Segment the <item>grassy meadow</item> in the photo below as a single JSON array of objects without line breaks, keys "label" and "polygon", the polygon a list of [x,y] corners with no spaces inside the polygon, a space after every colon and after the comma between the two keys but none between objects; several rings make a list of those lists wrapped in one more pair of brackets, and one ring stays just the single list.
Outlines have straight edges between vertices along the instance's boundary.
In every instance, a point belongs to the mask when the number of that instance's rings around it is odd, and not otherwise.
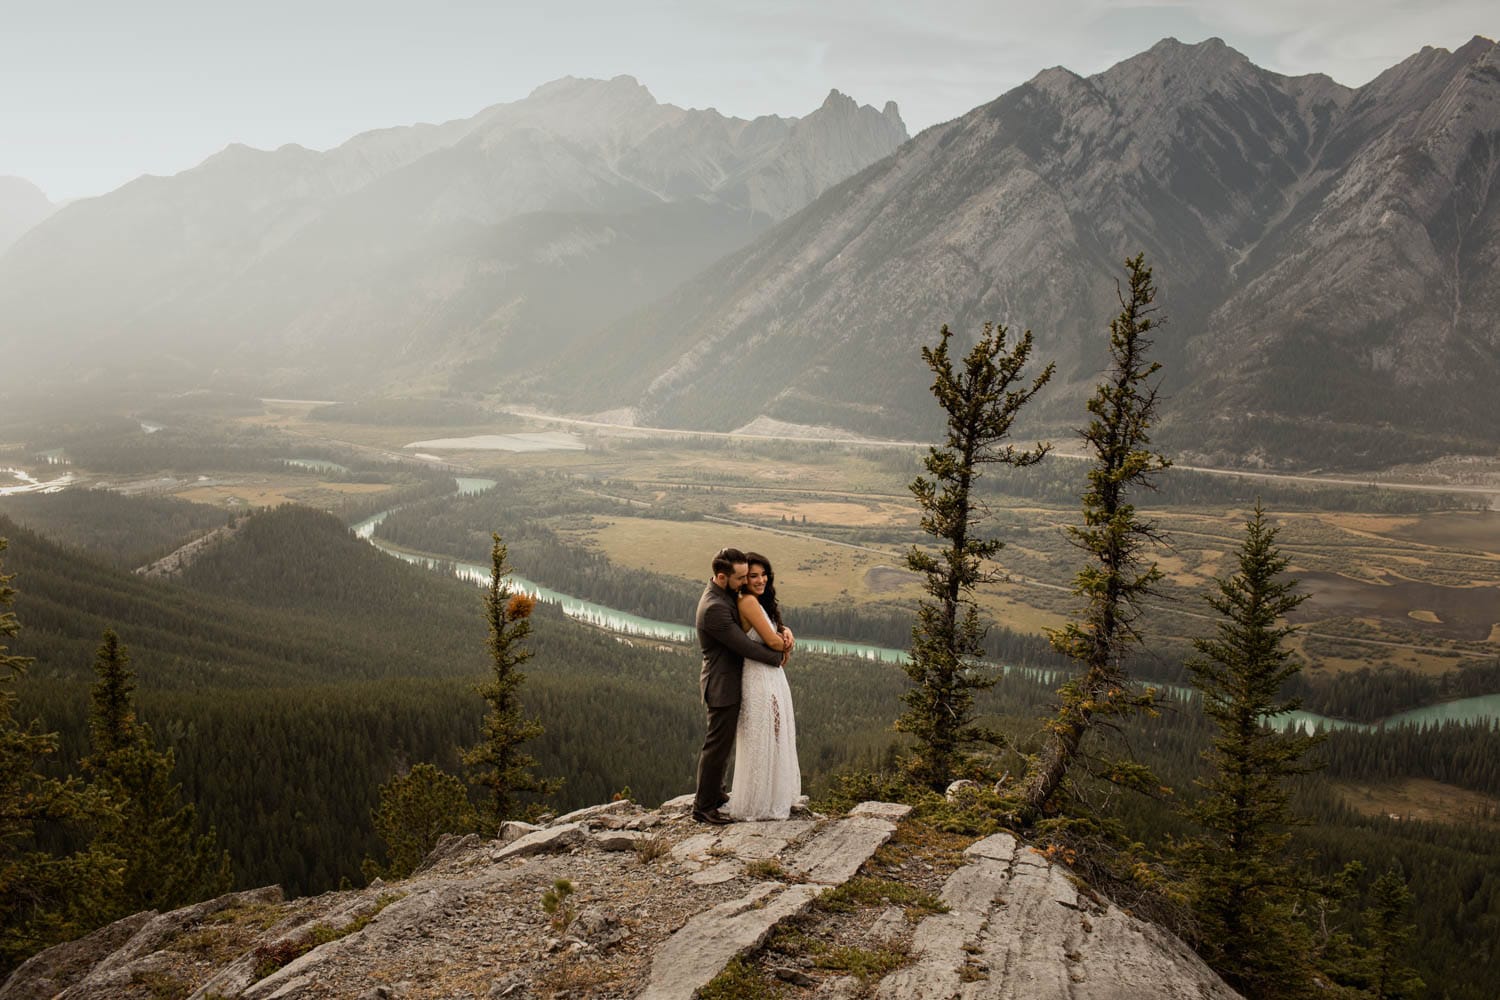
[{"label": "grassy meadow", "polygon": [[[763,552],[775,562],[784,599],[795,605],[847,604],[910,608],[920,595],[917,579],[905,569],[905,551],[923,540],[907,485],[919,471],[919,449],[711,437],[693,438],[586,428],[578,430],[586,450],[518,453],[476,450],[443,452],[443,461],[476,474],[516,469],[566,473],[570,490],[620,501],[618,512],[560,515],[549,526],[570,543],[599,552],[615,564],[693,581],[703,579],[707,554],[726,543]],[[1166,576],[1148,626],[1154,638],[1181,641],[1202,633],[1208,623],[1202,598],[1216,576],[1229,574],[1250,505],[1260,493],[1280,530],[1279,540],[1310,597],[1297,615],[1299,648],[1314,669],[1334,672],[1365,667],[1396,667],[1430,674],[1452,670],[1458,660],[1500,655],[1500,510],[1440,509],[1434,493],[1423,510],[1390,512],[1350,509],[1349,489],[1330,490],[1323,510],[1318,488],[1298,488],[1293,502],[1279,503],[1277,481],[1224,477],[1212,503],[1146,495],[1138,503],[1155,520],[1166,542],[1154,554]],[[1019,631],[1038,632],[1061,624],[1073,606],[1068,587],[1079,562],[1066,533],[1078,516],[1064,485],[1070,476],[1081,490],[1083,465],[1054,456],[1044,463],[1063,484],[1057,496],[1008,495],[1005,469],[991,469],[988,526],[1007,543],[992,567],[996,579],[980,600],[997,621]],[[546,429],[546,425],[506,414],[481,424],[358,424],[318,419],[309,404],[270,404],[262,415],[241,418],[301,438],[393,454],[417,440]],[[285,483],[262,483],[260,496],[311,502],[308,493],[353,485],[295,483],[290,475]],[[222,502],[223,487],[183,489],[178,495],[200,502]],[[1208,478],[1207,474],[1168,471],[1164,476]]]}]

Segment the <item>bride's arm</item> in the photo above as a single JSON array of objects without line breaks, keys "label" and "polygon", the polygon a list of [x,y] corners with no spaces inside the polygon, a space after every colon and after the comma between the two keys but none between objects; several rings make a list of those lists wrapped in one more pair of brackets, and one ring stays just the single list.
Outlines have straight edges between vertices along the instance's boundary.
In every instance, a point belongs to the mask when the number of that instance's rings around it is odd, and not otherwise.
[{"label": "bride's arm", "polygon": [[753,595],[742,595],[739,599],[739,608],[741,617],[760,637],[767,647],[779,652],[787,649],[787,641],[773,626],[759,602]]}]

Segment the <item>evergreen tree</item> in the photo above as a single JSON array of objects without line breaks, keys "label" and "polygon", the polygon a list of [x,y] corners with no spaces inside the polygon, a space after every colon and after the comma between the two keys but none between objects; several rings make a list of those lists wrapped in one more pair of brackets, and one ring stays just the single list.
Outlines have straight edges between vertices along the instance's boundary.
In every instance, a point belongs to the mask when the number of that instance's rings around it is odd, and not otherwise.
[{"label": "evergreen tree", "polygon": [[[66,855],[54,855],[38,848],[38,834],[47,824],[88,824],[108,815],[108,804],[74,778],[62,781],[42,776],[37,766],[58,751],[58,735],[43,731],[36,720],[24,725],[16,719],[17,698],[14,688],[30,661],[8,653],[0,642],[0,975],[42,948],[83,933],[99,923],[120,880],[120,861],[98,846]],[[0,574],[0,640],[19,635],[19,622],[8,608],[16,594],[9,575]],[[0,554],[7,542],[0,538]]]},{"label": "evergreen tree", "polygon": [[132,747],[140,736],[133,705],[134,675],[128,666],[129,657],[112,628],[103,633],[102,643],[96,654],[95,672],[98,678],[91,692],[90,731],[91,756],[83,761],[85,768],[95,765],[105,768],[110,758]]},{"label": "evergreen tree", "polygon": [[528,594],[512,593],[504,579],[509,573],[507,550],[498,534],[492,534],[491,578],[484,601],[492,675],[490,682],[476,688],[488,706],[479,742],[462,753],[472,781],[488,793],[480,809],[480,821],[485,832],[494,833],[502,822],[514,816],[522,794],[545,796],[555,793],[562,786],[559,779],[543,779],[532,774],[537,759],[520,749],[524,743],[541,735],[544,727],[524,714],[518,691],[526,676],[518,669],[532,654],[521,645],[530,631],[530,617],[536,602]]},{"label": "evergreen tree", "polygon": [[1027,385],[1021,376],[1034,345],[1030,330],[1008,348],[1006,327],[986,324],[979,340],[956,369],[949,355],[950,330],[943,325],[936,347],[922,347],[923,358],[935,376],[931,390],[947,415],[944,446],[930,447],[923,464],[928,476],[919,476],[909,486],[922,511],[921,527],[942,544],[936,555],[913,546],[907,561],[911,569],[924,575],[924,590],[931,599],[921,602],[912,632],[912,652],[904,667],[914,685],[902,696],[907,709],[896,722],[896,730],[914,735],[918,744],[906,765],[913,778],[939,791],[967,765],[965,746],[999,739],[973,723],[973,693],[993,687],[997,675],[978,668],[987,629],[972,598],[976,586],[994,578],[982,565],[999,551],[1003,543],[979,533],[984,510],[973,491],[984,465],[1031,466],[1050,450],[1044,444],[1023,452],[1003,443],[1020,409],[1046,384],[1055,369],[1050,364]]},{"label": "evergreen tree", "polygon": [[219,848],[215,831],[199,835],[196,806],[183,803],[181,785],[174,780],[175,753],[157,750],[152,729],[136,719],[132,694],[136,687],[126,651],[113,630],[106,630],[95,660],[96,682],[91,692],[90,752],[83,762],[84,770],[120,811],[96,834],[96,845],[124,861],[121,885],[107,915],[116,917],[148,909],[167,910],[228,891],[232,881],[227,853]]},{"label": "evergreen tree", "polygon": [[[1151,695],[1132,692],[1124,662],[1125,652],[1141,639],[1134,626],[1139,614],[1138,602],[1163,576],[1154,561],[1145,566],[1144,547],[1159,540],[1150,523],[1141,520],[1129,498],[1134,489],[1152,486],[1152,475],[1171,465],[1164,457],[1149,450],[1149,430],[1155,418],[1158,391],[1147,382],[1162,366],[1146,359],[1152,343],[1146,336],[1156,325],[1152,273],[1141,254],[1126,261],[1130,291],[1119,295],[1122,311],[1110,324],[1110,370],[1086,406],[1093,417],[1080,435],[1093,460],[1082,499],[1083,527],[1069,527],[1070,538],[1089,560],[1075,578],[1073,593],[1086,601],[1081,617],[1050,635],[1054,649],[1080,664],[1083,673],[1062,685],[1060,709],[1048,722],[1044,745],[1025,778],[1021,817],[1032,820],[1052,808],[1087,734],[1106,720],[1151,705]],[[1138,766],[1124,760],[1111,766],[1108,777],[1140,786],[1150,779]]]},{"label": "evergreen tree", "polygon": [[367,857],[362,867],[367,880],[378,876],[387,879],[402,878],[410,874],[434,848],[442,834],[472,832],[479,822],[461,780],[430,763],[419,763],[381,786],[379,806],[372,814],[375,830],[385,844],[388,862],[384,867]]},{"label": "evergreen tree", "polygon": [[1412,897],[1400,867],[1393,866],[1380,876],[1372,887],[1370,900],[1363,915],[1364,949],[1360,963],[1359,985],[1375,1000],[1405,1000],[1421,995],[1426,983],[1403,961],[1409,951],[1413,932],[1409,913]]},{"label": "evergreen tree", "polygon": [[1288,562],[1275,545],[1276,534],[1257,501],[1239,552],[1237,574],[1216,581],[1216,591],[1205,598],[1219,617],[1214,636],[1193,641],[1199,655],[1186,663],[1206,715],[1218,729],[1205,756],[1211,771],[1199,783],[1205,794],[1187,810],[1207,833],[1186,845],[1191,897],[1205,957],[1231,984],[1251,998],[1293,995],[1309,982],[1307,930],[1295,917],[1305,879],[1288,860],[1289,779],[1317,769],[1305,759],[1321,738],[1272,728],[1270,717],[1297,709],[1299,702],[1279,694],[1302,667],[1284,647],[1284,640],[1296,630],[1283,619],[1307,598],[1284,574]]}]

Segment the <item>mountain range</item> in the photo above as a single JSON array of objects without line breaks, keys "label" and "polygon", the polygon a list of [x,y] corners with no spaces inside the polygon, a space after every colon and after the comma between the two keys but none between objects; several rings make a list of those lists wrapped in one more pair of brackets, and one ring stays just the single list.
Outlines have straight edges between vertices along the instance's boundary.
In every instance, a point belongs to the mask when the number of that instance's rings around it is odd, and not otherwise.
[{"label": "mountain range", "polygon": [[325,153],[290,145],[269,152],[236,145],[174,177],[143,177],[109,194],[71,204],[0,257],[0,344],[32,376],[137,380],[169,386],[208,380],[290,391],[313,386],[324,392],[491,381],[495,371],[513,371],[519,356],[539,360],[665,292],[715,258],[744,244],[836,182],[892,151],[908,136],[894,103],[878,111],[836,92],[807,117],[742,119],[660,104],[634,78],[562,79],[468,119],[365,133]]},{"label": "mountain range", "polygon": [[[1164,363],[1162,436],[1178,453],[1224,461],[1368,464],[1427,453],[1493,448],[1500,439],[1500,194],[1500,57],[1493,42],[1478,37],[1456,52],[1428,48],[1355,90],[1322,76],[1286,77],[1261,69],[1217,39],[1189,46],[1170,39],[1093,77],[1054,68],[957,120],[934,126],[746,248],[610,330],[594,350],[570,358],[554,384],[590,386],[589,398],[559,387],[554,406],[623,407],[638,422],[728,430],[756,415],[902,438],[933,434],[937,418],[918,350],[944,323],[971,339],[986,320],[1035,331],[1037,361],[1056,360],[1059,372],[1032,416],[1044,432],[1074,427],[1102,366],[1124,257],[1143,250],[1155,271],[1163,317],[1154,353]],[[727,382],[745,390],[743,407],[723,407],[718,387]]]},{"label": "mountain range", "polygon": [[148,178],[54,214],[0,257],[0,349],[56,376],[133,375],[144,383],[207,379],[262,391],[400,395],[463,392],[614,421],[720,430],[802,424],[862,435],[926,438],[938,425],[918,351],[945,323],[970,340],[987,320],[1035,333],[1037,362],[1057,361],[1058,375],[1031,412],[1026,432],[1062,434],[1081,420],[1082,402],[1100,374],[1123,258],[1143,250],[1156,275],[1163,325],[1153,351],[1164,364],[1159,442],[1181,456],[1217,463],[1359,467],[1497,447],[1500,421],[1500,56],[1493,41],[1477,37],[1456,51],[1426,48],[1356,89],[1319,75],[1288,77],[1261,68],[1216,38],[1192,46],[1169,39],[1092,77],[1056,67],[909,142],[895,107],[860,107],[837,92],[806,118],[741,120],[657,104],[635,80],[561,80],[463,121],[370,133],[328,152],[232,148],[176,178]]}]

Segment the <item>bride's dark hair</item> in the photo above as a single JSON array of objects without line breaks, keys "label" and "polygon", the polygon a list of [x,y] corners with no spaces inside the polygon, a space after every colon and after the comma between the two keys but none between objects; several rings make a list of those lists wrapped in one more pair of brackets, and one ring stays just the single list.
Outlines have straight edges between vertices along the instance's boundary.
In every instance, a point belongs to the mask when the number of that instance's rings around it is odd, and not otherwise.
[{"label": "bride's dark hair", "polygon": [[[783,625],[774,583],[774,571],[770,562],[765,556],[754,552],[748,552],[745,559],[751,568],[758,565],[764,569],[767,580],[766,587],[763,594],[758,595],[758,600],[774,627],[779,631]],[[747,587],[746,593],[750,592]]]}]

